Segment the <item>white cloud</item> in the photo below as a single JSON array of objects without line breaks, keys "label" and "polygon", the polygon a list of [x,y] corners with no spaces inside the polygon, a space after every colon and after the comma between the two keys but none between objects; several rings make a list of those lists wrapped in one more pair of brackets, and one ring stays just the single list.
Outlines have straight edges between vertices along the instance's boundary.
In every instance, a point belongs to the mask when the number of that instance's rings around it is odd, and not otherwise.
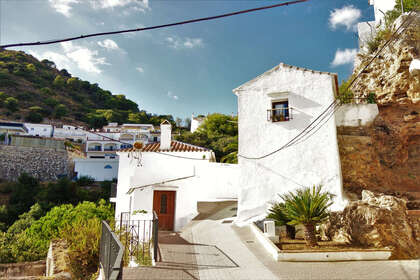
[{"label": "white cloud", "polygon": [[146,10],[150,10],[149,4],[149,0],[92,0],[88,1],[72,0],[49,0],[50,6],[58,12],[68,17],[72,16],[70,12],[72,8],[72,5],[76,4],[85,3],[90,3],[90,6],[95,9],[107,9],[111,8],[111,9],[116,7],[120,8],[128,6],[130,7],[130,11],[145,12]]},{"label": "white cloud", "polygon": [[180,98],[176,95],[175,95],[170,91],[168,91],[167,96],[172,99],[177,100]]},{"label": "white cloud", "polygon": [[342,25],[343,26],[345,26],[347,30],[355,30],[357,27],[357,22],[361,16],[361,11],[353,6],[354,5],[351,5],[347,6],[342,7],[344,8],[338,9],[334,9],[334,10],[330,12],[330,16],[329,21],[332,28],[335,29]]},{"label": "white cloud", "polygon": [[87,72],[95,73],[99,74],[103,71],[98,67],[101,65],[111,65],[106,62],[106,57],[98,57],[98,51],[89,49],[90,48],[75,45],[71,42],[64,42],[60,44],[65,52],[65,56],[73,62],[81,69]]},{"label": "white cloud", "polygon": [[190,49],[204,46],[203,40],[200,38],[184,38],[184,39],[176,37],[168,37],[167,36],[166,41],[170,47],[177,49],[187,48]]},{"label": "white cloud", "polygon": [[110,39],[106,39],[102,41],[97,42],[99,43],[97,44],[102,47],[107,49],[108,50],[118,50],[119,48],[119,47],[116,42]]},{"label": "white cloud", "polygon": [[147,0],[92,0],[91,3],[92,7],[96,9],[103,9],[119,7],[124,7],[130,5],[132,9],[132,10],[144,12],[149,9],[149,1]]},{"label": "white cloud", "polygon": [[135,68],[137,69],[136,70],[141,73],[144,73],[144,68],[140,66]]},{"label": "white cloud", "polygon": [[355,57],[357,54],[357,49],[346,49],[342,50],[338,49],[335,54],[335,57],[331,64],[331,66],[335,67],[338,66],[346,64],[352,64],[354,61]]},{"label": "white cloud", "polygon": [[67,17],[70,17],[71,13],[70,12],[72,8],[71,5],[79,3],[79,0],[49,0],[49,2],[52,8],[54,8],[57,12],[62,14]]},{"label": "white cloud", "polygon": [[41,53],[36,52],[32,50],[27,51],[39,60],[47,59],[54,62],[57,68],[58,69],[69,68],[70,66],[70,60],[64,55],[60,54],[56,52],[48,51]]}]

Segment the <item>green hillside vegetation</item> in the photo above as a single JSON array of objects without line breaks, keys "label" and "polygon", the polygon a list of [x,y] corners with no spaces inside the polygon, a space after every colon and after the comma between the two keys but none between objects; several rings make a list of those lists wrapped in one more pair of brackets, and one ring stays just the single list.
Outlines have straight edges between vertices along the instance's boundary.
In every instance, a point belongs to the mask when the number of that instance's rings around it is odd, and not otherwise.
[{"label": "green hillside vegetation", "polygon": [[199,146],[208,148],[213,150],[218,162],[233,163],[237,163],[238,139],[238,118],[227,115],[216,113],[206,116],[206,119],[198,129],[193,133],[184,130],[180,135],[176,137],[177,140]]},{"label": "green hillside vegetation", "polygon": [[136,103],[128,99],[122,94],[113,95],[110,91],[101,89],[97,83],[91,83],[72,76],[66,69],[58,70],[54,62],[45,59],[41,61],[32,56],[21,51],[0,50],[0,119],[32,122],[36,123],[48,120],[59,121],[72,124],[87,125],[92,128],[100,128],[109,122],[128,123],[149,123],[157,126],[166,118],[175,126],[175,121],[171,115],[155,115],[139,109]]}]

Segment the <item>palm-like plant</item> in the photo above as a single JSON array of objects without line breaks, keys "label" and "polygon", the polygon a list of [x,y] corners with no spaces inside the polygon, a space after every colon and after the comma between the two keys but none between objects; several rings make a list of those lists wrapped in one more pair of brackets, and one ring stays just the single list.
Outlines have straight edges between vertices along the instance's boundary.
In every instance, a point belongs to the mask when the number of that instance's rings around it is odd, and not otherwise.
[{"label": "palm-like plant", "polygon": [[287,224],[291,221],[289,217],[287,216],[285,208],[285,204],[281,202],[275,202],[268,211],[269,213],[266,218],[273,219],[275,222],[276,226],[286,226],[286,230],[287,234],[288,237],[294,239],[295,233],[295,227]]},{"label": "palm-like plant", "polygon": [[322,192],[322,184],[311,188],[307,187],[308,188],[298,189],[295,193],[291,192],[279,196],[284,200],[284,210],[287,217],[290,221],[288,224],[293,225],[302,224],[304,227],[306,244],[311,247],[315,247],[318,245],[315,234],[315,226],[329,218],[329,214],[328,207],[332,205],[332,194],[326,192]]}]

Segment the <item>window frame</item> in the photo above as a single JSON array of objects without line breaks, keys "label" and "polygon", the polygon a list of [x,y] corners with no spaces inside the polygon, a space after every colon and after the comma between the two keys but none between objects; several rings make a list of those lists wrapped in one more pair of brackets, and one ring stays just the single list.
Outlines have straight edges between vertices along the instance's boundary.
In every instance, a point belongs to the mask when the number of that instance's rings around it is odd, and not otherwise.
[{"label": "window frame", "polygon": [[[271,103],[271,109],[268,110],[268,120],[274,123],[275,122],[280,122],[289,121],[294,118],[292,118],[291,110],[288,99],[284,99],[280,100],[272,100]],[[280,110],[283,108],[276,108],[276,105],[280,105],[281,104],[284,109],[282,114],[276,114],[276,110]]]}]

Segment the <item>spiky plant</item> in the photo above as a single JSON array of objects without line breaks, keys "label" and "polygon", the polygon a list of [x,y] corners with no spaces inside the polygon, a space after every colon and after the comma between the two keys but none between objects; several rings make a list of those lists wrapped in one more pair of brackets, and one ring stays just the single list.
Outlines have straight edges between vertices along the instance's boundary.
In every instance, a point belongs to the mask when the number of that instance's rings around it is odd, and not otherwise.
[{"label": "spiky plant", "polygon": [[281,202],[274,202],[276,203],[272,203],[272,205],[268,212],[267,218],[271,219],[275,221],[276,226],[286,226],[286,231],[288,236],[293,239],[295,235],[295,230],[294,226],[288,225],[290,221],[286,213],[285,206],[285,204]]},{"label": "spiky plant", "polygon": [[326,192],[322,192],[322,185],[321,185],[296,190],[296,192],[289,192],[283,195],[280,195],[284,202],[284,210],[289,220],[288,224],[293,225],[302,224],[304,227],[306,244],[311,247],[315,247],[318,245],[315,234],[315,226],[329,218],[329,214],[328,207],[332,205],[332,194]]}]

